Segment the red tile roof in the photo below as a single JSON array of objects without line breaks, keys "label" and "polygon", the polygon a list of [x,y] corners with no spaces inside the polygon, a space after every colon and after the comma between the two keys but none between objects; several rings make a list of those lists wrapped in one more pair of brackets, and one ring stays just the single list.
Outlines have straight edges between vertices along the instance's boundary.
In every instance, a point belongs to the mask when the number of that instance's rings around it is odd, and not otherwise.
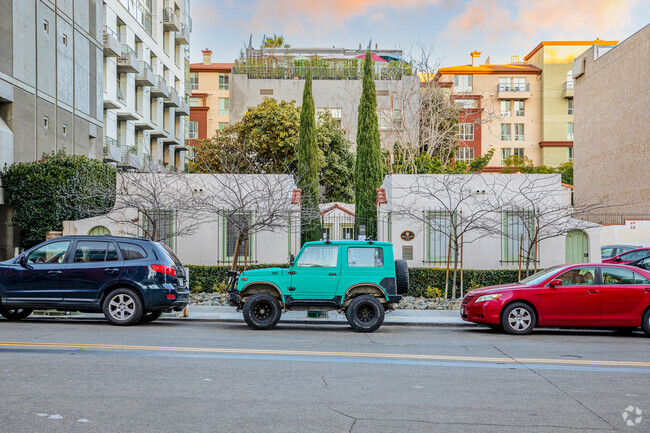
[{"label": "red tile roof", "polygon": [[190,71],[206,71],[210,70],[217,71],[230,71],[234,64],[235,63],[213,63],[206,65],[202,63],[191,63],[190,66]]}]

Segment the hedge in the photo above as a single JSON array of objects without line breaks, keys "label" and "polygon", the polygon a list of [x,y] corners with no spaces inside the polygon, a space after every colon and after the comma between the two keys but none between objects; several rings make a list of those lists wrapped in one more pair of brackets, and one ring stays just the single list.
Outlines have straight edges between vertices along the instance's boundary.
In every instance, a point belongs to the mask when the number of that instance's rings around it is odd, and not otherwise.
[{"label": "hedge", "polygon": [[[191,292],[204,292],[225,291],[227,281],[226,272],[230,267],[224,266],[208,266],[188,265],[190,277],[189,282]],[[437,289],[444,293],[446,269],[440,268],[409,268],[410,285],[408,295],[413,296],[423,296],[428,288]],[[511,283],[518,280],[518,270],[464,270],[463,274],[465,291],[475,288],[492,285]],[[251,265],[247,269],[258,269],[272,267],[279,267],[288,268],[288,263],[283,264]],[[457,296],[461,290],[457,287]],[[450,270],[450,287],[452,274]]]}]

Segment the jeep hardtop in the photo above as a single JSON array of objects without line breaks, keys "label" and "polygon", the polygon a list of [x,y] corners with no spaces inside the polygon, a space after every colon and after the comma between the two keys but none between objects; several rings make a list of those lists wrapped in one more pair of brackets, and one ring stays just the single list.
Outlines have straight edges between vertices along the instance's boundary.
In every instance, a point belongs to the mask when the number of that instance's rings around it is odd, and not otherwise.
[{"label": "jeep hardtop", "polygon": [[393,246],[390,242],[349,241],[322,241],[305,243],[288,268],[271,268],[248,270],[241,273],[230,272],[229,303],[243,313],[246,324],[255,329],[271,329],[277,324],[283,310],[323,311],[334,310],[345,313],[349,324],[356,330],[362,332],[373,332],[383,324],[385,311],[392,310],[408,289],[408,270],[405,260],[394,260]]}]

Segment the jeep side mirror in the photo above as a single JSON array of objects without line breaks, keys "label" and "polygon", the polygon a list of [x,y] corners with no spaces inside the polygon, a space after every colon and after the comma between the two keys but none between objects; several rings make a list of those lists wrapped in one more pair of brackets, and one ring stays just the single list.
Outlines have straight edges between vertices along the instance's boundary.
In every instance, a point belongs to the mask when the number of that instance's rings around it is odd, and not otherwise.
[{"label": "jeep side mirror", "polygon": [[295,260],[295,256],[294,254],[290,254],[289,262],[290,266],[293,266]]},{"label": "jeep side mirror", "polygon": [[560,286],[562,285],[562,280],[560,279],[552,279],[549,284],[551,287]]}]

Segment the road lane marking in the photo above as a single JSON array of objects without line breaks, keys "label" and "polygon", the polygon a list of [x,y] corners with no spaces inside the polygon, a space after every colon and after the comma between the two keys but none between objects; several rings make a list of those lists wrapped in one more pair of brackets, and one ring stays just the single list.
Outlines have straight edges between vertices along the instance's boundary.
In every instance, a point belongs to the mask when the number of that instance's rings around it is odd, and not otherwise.
[{"label": "road lane marking", "polygon": [[627,367],[650,368],[650,362],[628,361],[581,360],[531,358],[483,357],[439,355],[415,354],[381,353],[312,351],[221,348],[184,347],[172,346],[152,346],[130,345],[70,343],[19,342],[0,341],[0,347],[29,347],[75,349],[106,349],[130,351],[135,350],[157,352],[156,351],[219,354],[232,354],[265,356],[263,355],[283,356],[324,357],[385,359],[400,359],[426,361],[454,361],[517,364],[545,364],[603,366],[612,367]]}]

